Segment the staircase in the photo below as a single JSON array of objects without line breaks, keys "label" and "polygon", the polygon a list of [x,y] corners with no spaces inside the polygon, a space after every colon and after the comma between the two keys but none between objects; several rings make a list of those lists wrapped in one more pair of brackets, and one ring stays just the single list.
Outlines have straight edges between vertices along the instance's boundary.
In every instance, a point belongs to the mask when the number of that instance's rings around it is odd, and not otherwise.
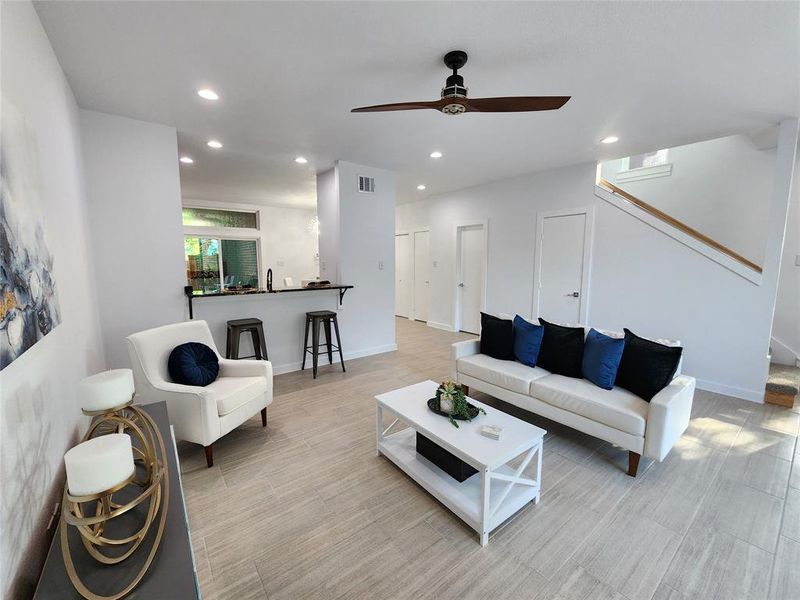
[{"label": "staircase", "polygon": [[771,404],[792,408],[800,390],[800,368],[771,363],[765,393],[765,402]]}]

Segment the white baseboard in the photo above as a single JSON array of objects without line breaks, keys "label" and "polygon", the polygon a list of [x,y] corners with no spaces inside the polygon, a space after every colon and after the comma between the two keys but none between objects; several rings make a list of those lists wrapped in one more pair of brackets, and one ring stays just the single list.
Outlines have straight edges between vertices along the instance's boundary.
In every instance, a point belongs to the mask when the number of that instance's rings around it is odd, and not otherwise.
[{"label": "white baseboard", "polygon": [[696,379],[696,388],[703,390],[726,395],[760,404],[764,404],[764,398],[765,390],[753,390],[731,386],[727,385],[700,379]]},{"label": "white baseboard", "polygon": [[431,321],[428,321],[427,324],[430,327],[450,332],[456,332],[452,326],[452,325],[448,324]]},{"label": "white baseboard", "polygon": [[[345,361],[398,350],[396,344],[387,344],[389,345],[378,346],[349,352],[345,350],[344,355]],[[273,364],[273,374],[277,375],[301,370],[302,364],[302,360],[280,365]],[[329,364],[327,354],[321,352],[318,358],[318,366],[324,366]],[[311,358],[309,354],[306,364],[306,370],[311,369]],[[334,353],[334,364],[338,364],[338,354]],[[323,350],[321,345],[320,350]]]}]

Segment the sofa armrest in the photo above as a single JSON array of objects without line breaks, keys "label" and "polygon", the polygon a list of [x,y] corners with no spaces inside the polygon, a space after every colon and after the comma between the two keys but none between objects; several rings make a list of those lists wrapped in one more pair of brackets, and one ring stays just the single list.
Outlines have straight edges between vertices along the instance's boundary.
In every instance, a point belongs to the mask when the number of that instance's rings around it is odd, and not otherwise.
[{"label": "sofa armrest", "polygon": [[453,343],[451,347],[451,376],[454,381],[458,382],[458,378],[457,363],[458,359],[480,353],[480,338],[476,339],[472,339],[460,342]]},{"label": "sofa armrest", "polygon": [[451,348],[451,356],[454,361],[460,358],[473,355],[480,353],[480,339],[478,338],[459,342],[453,343]]},{"label": "sofa armrest", "polygon": [[266,378],[268,382],[268,386],[271,387],[273,372],[271,362],[262,360],[247,360],[219,359],[220,377],[256,377],[261,376]]},{"label": "sofa armrest", "polygon": [[671,449],[687,428],[690,420],[692,405],[696,382],[693,377],[682,375],[677,377],[667,386],[655,395],[650,401],[648,418],[646,427],[644,451],[645,456],[661,461],[666,457]]},{"label": "sofa armrest", "polygon": [[137,396],[146,403],[166,401],[170,423],[174,426],[176,438],[207,446],[220,437],[220,428],[217,403],[210,391],[202,387],[190,386],[163,381],[149,383],[145,389],[137,389]]}]

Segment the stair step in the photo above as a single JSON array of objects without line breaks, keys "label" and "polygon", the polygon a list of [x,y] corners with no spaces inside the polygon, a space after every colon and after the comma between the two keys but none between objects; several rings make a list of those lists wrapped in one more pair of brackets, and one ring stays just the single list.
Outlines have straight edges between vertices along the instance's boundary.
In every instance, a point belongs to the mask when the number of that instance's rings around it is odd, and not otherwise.
[{"label": "stair step", "polygon": [[782,377],[776,377],[770,376],[766,385],[766,391],[780,394],[793,395],[800,393],[800,387],[794,380]]}]

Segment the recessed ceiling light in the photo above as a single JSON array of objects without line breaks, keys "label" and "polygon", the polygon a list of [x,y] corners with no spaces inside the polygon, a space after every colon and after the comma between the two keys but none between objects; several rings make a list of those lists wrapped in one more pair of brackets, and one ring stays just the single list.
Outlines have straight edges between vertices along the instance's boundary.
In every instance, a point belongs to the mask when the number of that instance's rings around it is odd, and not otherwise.
[{"label": "recessed ceiling light", "polygon": [[433,151],[435,152],[431,152],[429,156],[432,158],[437,159],[435,158],[440,158],[443,156],[441,152],[439,151]]},{"label": "recessed ceiling light", "polygon": [[181,156],[179,160],[181,161],[179,162],[186,164],[190,164],[194,163],[194,161],[191,157],[187,156]]},{"label": "recessed ceiling light", "polygon": [[210,140],[207,142],[207,146],[208,146],[215,149],[219,149],[223,147],[222,143],[216,140]]},{"label": "recessed ceiling light", "polygon": [[416,189],[421,191],[426,189],[426,186],[423,184],[419,184]]},{"label": "recessed ceiling light", "polygon": [[201,97],[207,100],[218,100],[219,98],[217,93],[210,89],[205,88],[197,91],[197,94]]},{"label": "recessed ceiling light", "polygon": [[619,139],[617,136],[611,135],[602,139],[601,142],[603,144],[611,144],[616,143]]},{"label": "recessed ceiling light", "polygon": [[295,158],[295,162],[299,164],[306,164],[308,161],[305,157],[299,156]]}]

